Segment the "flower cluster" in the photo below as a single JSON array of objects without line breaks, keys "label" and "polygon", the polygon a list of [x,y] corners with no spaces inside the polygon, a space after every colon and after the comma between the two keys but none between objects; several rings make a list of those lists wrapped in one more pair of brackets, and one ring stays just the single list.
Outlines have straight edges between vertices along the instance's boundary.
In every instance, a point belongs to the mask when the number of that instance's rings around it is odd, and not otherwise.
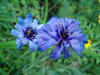
[{"label": "flower cluster", "polygon": [[53,46],[55,46],[54,50],[53,51],[50,56],[55,60],[58,59],[61,54],[64,53],[64,58],[68,58],[68,57],[72,56],[70,49],[72,49],[76,54],[80,56],[83,50],[84,46],[84,44],[88,42],[88,41],[85,34],[83,34],[79,26],[80,24],[80,22],[74,19],[67,18],[63,18],[53,17],[45,24],[44,25],[42,24],[38,24],[38,22],[35,18],[32,23],[32,16],[33,15],[29,14],[27,15],[25,20],[22,20],[22,18],[19,18],[19,24],[16,24],[15,27],[16,29],[11,31],[11,34],[17,37],[18,37],[16,41],[17,47],[17,48],[21,48],[23,45],[28,44],[29,44],[29,47],[31,51],[33,51],[39,49],[40,51],[44,51]]}]

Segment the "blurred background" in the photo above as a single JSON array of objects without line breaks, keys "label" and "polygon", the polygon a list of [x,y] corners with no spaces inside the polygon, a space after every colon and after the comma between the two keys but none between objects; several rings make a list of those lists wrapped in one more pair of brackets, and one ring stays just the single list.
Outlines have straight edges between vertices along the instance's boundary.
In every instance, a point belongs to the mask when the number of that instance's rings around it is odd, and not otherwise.
[{"label": "blurred background", "polygon": [[[97,0],[0,0],[0,75],[100,75],[100,26],[98,18],[98,16],[100,13],[100,5]],[[82,32],[86,34],[89,41],[89,43],[85,45],[83,56],[80,57],[73,53],[73,56],[67,59],[65,59],[64,60],[63,55],[56,61],[53,60],[49,58],[50,53],[52,49],[50,49],[42,53],[41,53],[38,51],[37,51],[33,53],[30,52],[27,46],[24,46],[21,50],[17,50],[16,47],[16,38],[11,35],[10,32],[10,31],[18,21],[18,16],[25,18],[25,17],[27,13],[31,13],[33,15],[33,19],[36,18],[42,23],[44,24],[53,16],[65,17],[74,18],[80,21],[81,29],[82,27]]]}]

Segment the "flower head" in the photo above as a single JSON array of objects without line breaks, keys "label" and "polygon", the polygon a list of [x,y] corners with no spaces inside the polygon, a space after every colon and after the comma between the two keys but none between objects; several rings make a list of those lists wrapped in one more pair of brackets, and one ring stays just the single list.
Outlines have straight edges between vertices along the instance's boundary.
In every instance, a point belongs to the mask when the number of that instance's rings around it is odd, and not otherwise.
[{"label": "flower head", "polygon": [[71,56],[72,55],[69,49],[70,46],[74,51],[76,54],[81,55],[81,51],[82,52],[84,47],[84,43],[88,42],[87,41],[86,35],[82,33],[80,27],[79,29],[80,22],[74,19],[66,18],[60,18],[54,17],[50,19],[48,23],[47,21],[47,24],[46,24],[40,29],[38,39],[38,44],[40,51],[42,51],[46,50],[52,46],[55,46],[55,48],[53,52],[51,54],[51,58],[56,59],[54,60],[59,59],[57,58],[61,55],[62,51],[64,53],[64,57],[67,58]]},{"label": "flower head", "polygon": [[22,47],[23,45],[28,44],[29,44],[29,47],[31,51],[32,51],[36,50],[37,46],[36,44],[36,40],[37,32],[41,25],[39,26],[37,19],[34,19],[32,22],[32,15],[31,14],[27,14],[26,18],[24,21],[20,16],[18,19],[19,24],[16,24],[15,27],[17,29],[12,29],[11,32],[12,35],[16,37],[17,37],[16,42],[17,47],[18,49]]}]

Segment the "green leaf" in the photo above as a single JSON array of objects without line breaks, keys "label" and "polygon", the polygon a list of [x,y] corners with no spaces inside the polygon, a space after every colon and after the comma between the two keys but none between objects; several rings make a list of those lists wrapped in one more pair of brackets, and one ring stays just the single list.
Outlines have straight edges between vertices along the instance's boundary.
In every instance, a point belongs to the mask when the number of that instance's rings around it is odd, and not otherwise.
[{"label": "green leaf", "polygon": [[73,16],[73,10],[72,5],[71,7],[68,0],[63,0],[62,2],[62,6],[60,7],[58,12],[58,16],[63,17],[69,17]]},{"label": "green leaf", "polygon": [[6,42],[0,42],[0,48],[2,49],[3,48],[7,48],[16,49],[16,41],[14,40]]}]

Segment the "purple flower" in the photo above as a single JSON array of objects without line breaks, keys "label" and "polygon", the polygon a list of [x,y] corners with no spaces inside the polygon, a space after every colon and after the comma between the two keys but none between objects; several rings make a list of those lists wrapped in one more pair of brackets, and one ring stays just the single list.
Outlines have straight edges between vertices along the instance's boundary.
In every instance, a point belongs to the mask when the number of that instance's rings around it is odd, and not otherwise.
[{"label": "purple flower", "polygon": [[32,15],[31,14],[27,14],[26,19],[24,20],[20,17],[19,16],[18,21],[19,23],[15,25],[15,28],[17,29],[12,29],[11,32],[12,35],[16,37],[17,37],[16,42],[17,48],[19,49],[24,45],[28,44],[31,51],[33,51],[37,49],[36,41],[37,39],[36,38],[38,29],[42,26],[40,24],[39,26],[37,19],[34,19],[32,22]]},{"label": "purple flower", "polygon": [[80,22],[74,19],[66,18],[61,18],[53,17],[46,23],[48,24],[46,24],[39,30],[38,41],[37,43],[39,47],[40,51],[42,51],[46,50],[52,46],[55,46],[55,48],[51,54],[51,58],[55,59],[53,60],[59,59],[57,58],[61,55],[62,51],[64,54],[64,58],[67,58],[71,56],[72,55],[70,49],[71,47],[72,49],[77,55],[81,55],[82,52],[84,47],[84,43],[88,42],[87,41],[86,35],[82,33],[80,27],[79,29]]}]

